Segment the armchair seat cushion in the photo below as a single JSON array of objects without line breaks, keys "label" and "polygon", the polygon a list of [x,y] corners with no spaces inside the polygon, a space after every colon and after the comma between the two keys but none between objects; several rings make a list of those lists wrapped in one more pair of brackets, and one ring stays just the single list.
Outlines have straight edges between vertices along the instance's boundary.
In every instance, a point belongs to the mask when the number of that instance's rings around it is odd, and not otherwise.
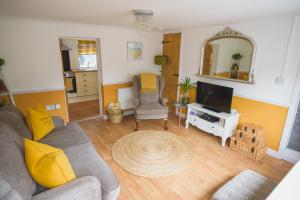
[{"label": "armchair seat cushion", "polygon": [[136,110],[136,114],[139,115],[167,115],[168,113],[168,108],[167,106],[163,106],[159,103],[144,103]]}]

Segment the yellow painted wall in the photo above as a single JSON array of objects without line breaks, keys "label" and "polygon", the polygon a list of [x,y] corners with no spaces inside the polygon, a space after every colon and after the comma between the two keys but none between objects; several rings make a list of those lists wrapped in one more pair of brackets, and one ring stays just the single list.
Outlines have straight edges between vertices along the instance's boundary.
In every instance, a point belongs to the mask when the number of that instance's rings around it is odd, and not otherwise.
[{"label": "yellow painted wall", "polygon": [[251,123],[259,125],[263,127],[267,138],[267,142],[268,146],[274,150],[278,150],[279,148],[280,142],[284,127],[287,115],[288,109],[287,107],[280,106],[263,102],[248,99],[235,96],[234,95],[232,103],[232,108],[236,109],[241,114],[239,122],[239,126],[245,123]]},{"label": "yellow painted wall", "polygon": [[[239,121],[239,127],[245,123],[251,123],[262,126],[264,129],[267,140],[268,147],[272,149],[277,151],[279,148],[280,142],[284,127],[288,111],[288,107],[280,106],[272,104],[254,100],[249,99],[236,96],[234,96],[232,102],[232,108],[236,109],[241,115]],[[196,89],[192,88],[189,92],[191,102],[195,102],[196,93]]]},{"label": "yellow painted wall", "polygon": [[102,89],[103,105],[104,111],[106,108],[107,104],[113,102],[117,102],[117,90],[120,88],[132,87],[133,86],[132,82],[128,82],[130,83],[114,84],[106,85],[102,85]]},{"label": "yellow painted wall", "polygon": [[47,105],[60,104],[62,109],[58,110],[53,110],[49,111],[52,116],[59,116],[63,118],[65,122],[68,122],[67,107],[65,99],[65,91],[63,90],[57,90],[55,91],[34,92],[30,93],[16,94],[14,95],[14,99],[17,106],[24,115],[26,115],[28,107],[32,107],[39,103],[45,106]]}]

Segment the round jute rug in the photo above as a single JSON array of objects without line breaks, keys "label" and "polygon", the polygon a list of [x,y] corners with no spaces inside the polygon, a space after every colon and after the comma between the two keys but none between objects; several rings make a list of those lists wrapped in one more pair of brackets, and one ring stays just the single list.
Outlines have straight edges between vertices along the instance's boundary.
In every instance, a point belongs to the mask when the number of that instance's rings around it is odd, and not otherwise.
[{"label": "round jute rug", "polygon": [[112,147],[112,156],[114,161],[123,169],[135,175],[147,177],[157,177],[173,175],[185,169],[191,162],[193,158],[193,152],[189,144],[188,144],[180,137],[168,132],[162,131],[138,131],[125,136],[118,140]]}]

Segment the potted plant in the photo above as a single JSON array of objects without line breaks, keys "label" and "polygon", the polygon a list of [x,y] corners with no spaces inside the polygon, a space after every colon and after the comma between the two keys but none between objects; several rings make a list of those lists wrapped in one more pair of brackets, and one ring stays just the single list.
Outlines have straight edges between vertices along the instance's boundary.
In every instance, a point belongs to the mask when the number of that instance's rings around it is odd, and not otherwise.
[{"label": "potted plant", "polygon": [[180,85],[182,89],[184,93],[184,94],[182,98],[182,103],[183,105],[187,105],[189,103],[190,99],[189,95],[188,94],[189,89],[192,88],[195,83],[191,83],[191,79],[189,77],[185,77],[179,85],[179,87]]},{"label": "potted plant", "polygon": [[237,79],[239,74],[239,62],[243,57],[243,55],[239,53],[236,53],[232,55],[233,64],[232,65],[230,71],[230,78],[232,78]]}]

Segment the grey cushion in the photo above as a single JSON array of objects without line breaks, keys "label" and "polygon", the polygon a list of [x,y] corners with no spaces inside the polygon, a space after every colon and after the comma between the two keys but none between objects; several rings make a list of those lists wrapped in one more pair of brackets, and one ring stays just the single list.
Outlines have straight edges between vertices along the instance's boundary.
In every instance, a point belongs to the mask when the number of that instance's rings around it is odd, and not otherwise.
[{"label": "grey cushion", "polygon": [[20,150],[16,142],[16,138],[11,135],[17,135],[17,133],[11,134],[15,130],[6,128],[4,129],[0,129],[0,169],[1,177],[6,181],[1,183],[5,185],[0,185],[0,188],[7,188],[6,182],[11,188],[9,194],[13,194],[15,192],[25,200],[28,200],[32,198],[32,194],[36,191],[36,184],[32,179],[26,167],[24,159],[23,154]]},{"label": "grey cushion", "polygon": [[0,199],[3,200],[22,200],[21,196],[17,193],[16,192],[16,191],[12,189],[10,185],[2,178],[1,173],[0,175]]},{"label": "grey cushion", "polygon": [[53,116],[52,119],[54,123],[55,127],[64,127],[65,126],[65,122],[64,121],[61,117],[57,116]]},{"label": "grey cushion", "polygon": [[168,107],[164,106],[163,106],[159,103],[145,103],[143,104],[136,110],[136,114],[141,115],[141,114],[146,115],[161,115],[161,114],[163,115],[168,114]]},{"label": "grey cushion", "polygon": [[53,188],[46,191],[33,196],[33,200],[101,200],[101,184],[97,178],[95,177],[90,176],[86,176],[84,177],[80,177],[58,187]]},{"label": "grey cushion", "polygon": [[266,177],[251,170],[245,170],[239,174],[229,181],[224,185],[213,195],[212,200],[264,200],[271,192],[274,188],[275,188],[276,184],[272,182],[267,178]]},{"label": "grey cushion", "polygon": [[10,142],[14,142],[14,144],[16,144],[20,151],[23,152],[24,148],[23,138],[21,138],[19,134],[9,125],[1,121],[0,122],[0,131],[1,129],[0,139],[3,140]]},{"label": "grey cushion", "polygon": [[56,128],[44,138],[38,141],[58,148],[65,149],[69,147],[74,146],[81,144],[90,142],[89,138],[86,136],[80,126],[76,123],[71,123],[66,126],[63,126]]},{"label": "grey cushion", "polygon": [[0,108],[0,121],[4,122],[8,124],[17,131],[17,132],[22,138],[24,137],[30,139],[32,139],[32,135],[25,122],[24,116],[22,114],[15,106],[10,105],[6,105]]},{"label": "grey cushion", "polygon": [[100,180],[102,193],[102,200],[116,200],[120,192],[120,188],[119,183],[117,178],[105,161],[100,157],[91,143],[87,143],[68,148],[64,150],[71,163],[72,166],[77,177],[88,176],[95,176]]}]

